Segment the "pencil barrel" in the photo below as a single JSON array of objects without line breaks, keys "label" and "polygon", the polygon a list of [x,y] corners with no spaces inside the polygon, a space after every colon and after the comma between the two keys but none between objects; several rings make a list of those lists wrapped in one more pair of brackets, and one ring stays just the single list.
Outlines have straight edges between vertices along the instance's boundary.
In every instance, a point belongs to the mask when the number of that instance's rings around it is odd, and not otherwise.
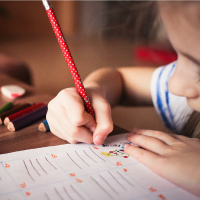
[{"label": "pencil barrel", "polygon": [[0,114],[1,114],[11,109],[12,107],[13,109],[13,103],[11,102],[6,103],[3,107],[0,108]]},{"label": "pencil barrel", "polygon": [[56,18],[56,16],[53,10],[53,8],[49,8],[51,9],[46,10],[48,17],[53,29],[56,36],[61,49],[68,67],[70,71],[71,75],[73,79],[78,92],[82,98],[84,102],[86,111],[89,112],[94,118],[94,111],[91,104],[89,99],[85,91],[85,89],[81,81],[81,79],[78,73],[78,71],[71,55],[70,51],[66,42],[63,34],[59,24]]},{"label": "pencil barrel", "polygon": [[41,123],[43,123],[46,129],[46,132],[49,132],[50,130],[49,124],[48,124],[47,120],[45,120]]},{"label": "pencil barrel", "polygon": [[44,117],[46,116],[47,110],[47,106],[45,106],[28,114],[13,121],[12,122],[15,128],[15,131],[20,130],[20,129],[25,127]]},{"label": "pencil barrel", "polygon": [[40,103],[33,105],[20,111],[13,114],[9,116],[8,117],[10,121],[16,120],[16,119],[26,115],[29,113],[30,113],[40,108],[45,106],[45,104],[43,103]]},{"label": "pencil barrel", "polygon": [[31,104],[27,103],[25,104],[20,104],[15,106],[11,109],[1,114],[0,113],[0,117],[3,125],[3,123],[4,119],[9,116],[22,110],[27,108],[31,106]]}]

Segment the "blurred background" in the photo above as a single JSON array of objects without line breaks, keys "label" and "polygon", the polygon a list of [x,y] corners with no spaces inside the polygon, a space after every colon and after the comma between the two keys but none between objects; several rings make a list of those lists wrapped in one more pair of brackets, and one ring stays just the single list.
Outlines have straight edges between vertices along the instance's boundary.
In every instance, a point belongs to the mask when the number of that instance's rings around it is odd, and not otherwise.
[{"label": "blurred background", "polygon": [[[53,7],[77,67],[82,80],[92,71],[102,67],[110,67],[115,68],[123,66],[160,66],[175,60],[176,56],[169,42],[161,22],[154,2],[134,1],[52,1]],[[38,90],[42,92],[51,94],[55,96],[59,91],[67,87],[73,87],[74,84],[67,66],[41,1],[0,1],[0,73],[7,73],[16,78],[34,86]],[[158,118],[153,108],[148,107],[142,108],[118,107],[113,109],[113,119],[115,124],[129,130],[136,128],[146,128],[151,129],[166,130]]]}]

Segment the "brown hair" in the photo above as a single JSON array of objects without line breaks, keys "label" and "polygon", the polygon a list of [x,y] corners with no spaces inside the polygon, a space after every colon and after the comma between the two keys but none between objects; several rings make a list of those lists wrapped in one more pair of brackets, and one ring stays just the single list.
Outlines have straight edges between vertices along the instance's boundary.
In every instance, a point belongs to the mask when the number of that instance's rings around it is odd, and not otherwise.
[{"label": "brown hair", "polygon": [[180,134],[188,137],[196,138],[200,138],[200,113],[196,111],[194,111],[189,119],[181,131]]},{"label": "brown hair", "polygon": [[122,35],[129,38],[133,40],[135,44],[141,44],[150,45],[157,43],[164,49],[173,49],[167,35],[161,20],[160,15],[158,9],[158,5],[156,1],[110,1],[106,3],[108,3],[106,15],[107,20],[104,32],[104,36],[109,37],[118,36]]}]

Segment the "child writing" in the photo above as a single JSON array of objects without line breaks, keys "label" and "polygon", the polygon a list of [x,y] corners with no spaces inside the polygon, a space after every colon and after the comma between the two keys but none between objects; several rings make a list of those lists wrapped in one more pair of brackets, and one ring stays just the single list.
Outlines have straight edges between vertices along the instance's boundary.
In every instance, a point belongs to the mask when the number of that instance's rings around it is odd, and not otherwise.
[{"label": "child writing", "polygon": [[[178,60],[164,67],[159,68],[137,67],[124,67],[116,70],[107,68],[97,70],[93,72],[85,79],[84,84],[87,93],[91,101],[95,114],[95,119],[85,111],[83,101],[75,88],[68,88],[63,90],[49,103],[48,108],[47,118],[52,132],[59,137],[71,143],[83,142],[101,145],[113,128],[113,124],[111,114],[111,107],[118,104],[125,105],[139,106],[154,105],[164,123],[170,128],[178,133],[182,133],[187,122],[194,111],[200,112],[200,17],[199,13],[200,7],[200,2],[166,2],[160,1],[158,6],[161,17],[169,38],[178,55]],[[126,144],[125,151],[133,157],[154,171],[154,172],[190,192],[200,196],[200,140],[196,138],[191,138],[181,135],[169,134],[157,131],[134,129],[127,137],[128,140],[142,147],[140,148]],[[189,135],[199,137],[198,124],[196,129]]]}]

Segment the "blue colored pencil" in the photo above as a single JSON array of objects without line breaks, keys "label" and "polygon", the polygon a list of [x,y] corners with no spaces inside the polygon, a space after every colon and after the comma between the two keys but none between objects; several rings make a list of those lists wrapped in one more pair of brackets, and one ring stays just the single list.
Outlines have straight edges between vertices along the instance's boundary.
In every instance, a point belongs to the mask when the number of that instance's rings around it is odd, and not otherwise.
[{"label": "blue colored pencil", "polygon": [[40,130],[42,132],[49,132],[50,130],[49,124],[48,124],[47,120],[45,120],[39,124],[38,130]]}]

